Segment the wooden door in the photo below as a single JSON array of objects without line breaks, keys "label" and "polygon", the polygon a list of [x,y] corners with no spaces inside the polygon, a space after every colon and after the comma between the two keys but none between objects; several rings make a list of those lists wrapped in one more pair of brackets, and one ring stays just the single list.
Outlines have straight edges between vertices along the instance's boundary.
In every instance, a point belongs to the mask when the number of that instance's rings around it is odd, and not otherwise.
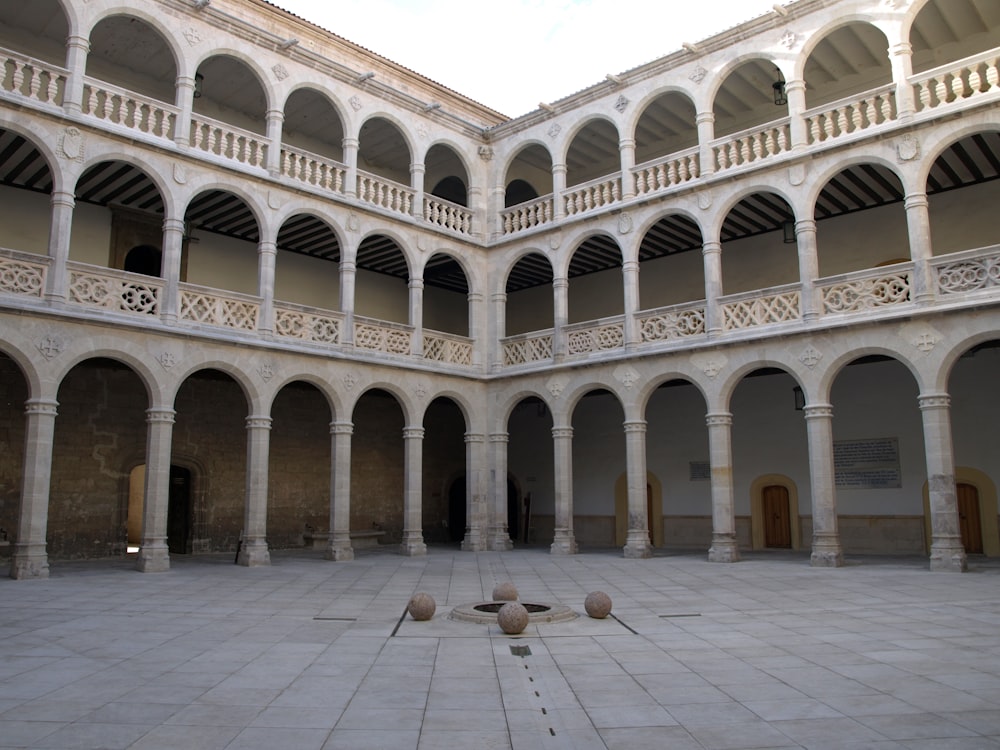
[{"label": "wooden door", "polygon": [[970,484],[958,483],[957,488],[957,493],[960,531],[962,543],[967,553],[983,553],[982,533],[978,491],[976,487]]},{"label": "wooden door", "polygon": [[764,546],[770,548],[791,548],[791,533],[789,499],[787,488],[779,485],[771,485],[763,488],[762,493],[762,509],[764,520]]}]

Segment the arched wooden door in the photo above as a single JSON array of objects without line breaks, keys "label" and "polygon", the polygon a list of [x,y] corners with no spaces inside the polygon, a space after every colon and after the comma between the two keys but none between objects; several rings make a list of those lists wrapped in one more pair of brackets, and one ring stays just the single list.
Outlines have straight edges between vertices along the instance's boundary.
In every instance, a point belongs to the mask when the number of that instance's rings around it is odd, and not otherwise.
[{"label": "arched wooden door", "polygon": [[983,553],[983,540],[978,489],[973,485],[960,482],[957,486],[957,498],[961,539],[966,553]]},{"label": "arched wooden door", "polygon": [[789,495],[786,487],[779,485],[770,485],[763,488],[762,493],[762,509],[764,532],[764,546],[768,548],[792,548]]}]

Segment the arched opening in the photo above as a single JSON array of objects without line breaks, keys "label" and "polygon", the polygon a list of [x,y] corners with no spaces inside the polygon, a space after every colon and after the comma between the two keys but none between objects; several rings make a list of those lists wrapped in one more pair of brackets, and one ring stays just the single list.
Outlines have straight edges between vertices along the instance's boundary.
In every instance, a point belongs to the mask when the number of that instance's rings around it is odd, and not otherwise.
[{"label": "arched opening", "polygon": [[469,496],[467,482],[465,433],[466,421],[463,411],[453,399],[438,396],[429,404],[423,419],[424,428],[422,466],[422,523],[425,542],[444,543],[461,542],[467,535],[469,524],[469,505],[473,498]]},{"label": "arched opening", "polygon": [[554,275],[550,260],[540,253],[534,252],[520,258],[510,270],[505,287],[507,298],[505,309],[505,334],[509,336],[552,328],[554,324],[554,309],[552,285]]},{"label": "arched opening", "polygon": [[704,261],[702,255],[703,240],[700,228],[690,219],[685,216],[675,214],[662,217],[645,233],[640,244],[638,256],[640,265],[639,282],[640,309],[651,309],[704,299],[705,295],[704,272]]},{"label": "arched opening", "polygon": [[759,192],[745,197],[729,211],[721,228],[723,288],[725,294],[751,291],[784,284],[791,284],[799,281],[798,253],[794,238],[787,238],[784,227],[796,219],[787,201],[775,193]]},{"label": "arched opening", "polygon": [[[351,418],[354,428],[351,444],[350,527],[351,533],[379,533],[378,544],[401,544],[403,535],[404,523],[404,442],[403,438],[404,418],[402,408],[394,395],[382,389],[373,389],[364,393],[355,406]],[[352,538],[352,545],[358,547],[358,541]]]},{"label": "arched opening", "polygon": [[726,136],[786,117],[788,113],[787,103],[776,104],[773,86],[779,76],[778,70],[772,61],[758,58],[746,61],[730,72],[717,92],[713,104],[716,137]]},{"label": "arched opening", "polygon": [[[508,419],[507,430],[509,435],[508,450],[509,483],[514,482],[519,489],[520,503],[518,507],[519,522],[517,526],[521,545],[550,544],[554,536],[555,508],[555,487],[552,428],[553,424],[552,416],[544,401],[535,396],[528,396],[517,403],[513,408]],[[511,497],[508,484],[508,504]]]},{"label": "arched opening", "polygon": [[568,297],[568,322],[572,323],[619,315],[624,312],[624,287],[622,279],[622,252],[616,241],[611,237],[603,234],[590,236],[580,244],[574,252],[570,261],[568,275],[570,282]]},{"label": "arched opening", "polygon": [[359,132],[358,169],[405,186],[411,186],[410,166],[412,158],[409,146],[397,126],[385,118],[375,117],[364,122]]},{"label": "arched opening", "polygon": [[340,271],[341,247],[337,236],[328,223],[310,214],[297,214],[287,219],[282,225],[277,237],[277,257],[275,261],[275,299],[328,310],[338,310],[340,306]]},{"label": "arched opening", "polygon": [[595,388],[586,393],[577,403],[571,416],[572,436],[572,526],[578,545],[605,548],[614,546],[616,537],[615,480],[626,467],[624,420],[624,411],[618,398],[606,388]]},{"label": "arched opening", "polygon": [[[551,194],[553,189],[552,174],[552,158],[548,150],[539,144],[530,144],[521,149],[510,163],[505,176],[505,183],[508,192],[505,196],[505,208],[515,206],[543,195]],[[522,200],[513,200],[518,197]]]},{"label": "arched opening", "polygon": [[[177,66],[173,51],[159,31],[141,19],[133,16],[117,15],[101,19],[91,30],[85,75],[173,105],[175,98],[175,88],[177,77]],[[112,102],[98,101],[97,106],[110,108],[114,106]],[[101,97],[110,96],[102,92]]]},{"label": "arched opening", "polygon": [[566,185],[570,187],[608,175],[620,173],[621,163],[619,145],[619,135],[616,128],[610,121],[595,118],[582,127],[573,137],[566,154]]},{"label": "arched opening", "polygon": [[524,180],[520,179],[515,179],[508,184],[505,193],[505,207],[510,207],[534,200],[538,198],[539,194],[531,184]]},{"label": "arched opening", "polygon": [[[227,123],[260,135],[266,134],[267,97],[264,89],[255,72],[243,61],[233,56],[223,54],[210,57],[202,62],[197,70],[193,106],[193,112],[198,117]],[[196,142],[210,143],[209,134],[213,126],[209,123],[194,122],[192,126],[192,139]],[[241,161],[244,156],[237,156]]]},{"label": "arched opening", "polygon": [[666,92],[649,102],[637,122],[635,130],[635,161],[638,166],[684,150],[695,148],[698,144],[695,106],[692,100],[685,95],[677,92]]},{"label": "arched opening", "polygon": [[159,248],[149,245],[140,245],[129,250],[125,257],[124,270],[130,272],[156,277],[161,275],[162,254]]},{"label": "arched opening", "polygon": [[[806,97],[807,107],[814,108],[855,94],[889,86],[892,82],[892,74],[888,51],[888,41],[883,32],[871,24],[856,22],[840,27],[832,31],[816,44],[805,62],[803,76],[806,83]],[[892,92],[885,92],[883,96],[892,96]]]},{"label": "arched opening", "polygon": [[338,162],[343,162],[343,146],[344,132],[341,118],[337,110],[324,94],[309,88],[301,88],[291,93],[285,103],[282,130],[282,142],[293,149],[309,155],[313,154]]}]

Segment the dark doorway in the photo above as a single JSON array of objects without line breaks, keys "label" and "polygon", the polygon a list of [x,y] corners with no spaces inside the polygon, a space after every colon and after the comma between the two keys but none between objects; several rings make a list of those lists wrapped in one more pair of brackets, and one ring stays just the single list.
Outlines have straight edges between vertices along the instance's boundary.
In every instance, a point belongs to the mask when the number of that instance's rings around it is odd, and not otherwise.
[{"label": "dark doorway", "polygon": [[467,522],[466,493],[466,479],[464,475],[452,483],[449,492],[448,521],[449,531],[449,537],[452,542],[460,542],[464,539]]},{"label": "dark doorway", "polygon": [[167,524],[168,548],[170,554],[189,554],[191,524],[191,474],[190,470],[177,466],[170,466],[170,477]]},{"label": "dark doorway", "polygon": [[520,499],[517,491],[516,486],[512,480],[508,479],[507,486],[507,520],[509,539],[516,541],[520,539]]},{"label": "dark doorway", "polygon": [[141,245],[133,248],[127,253],[124,263],[124,270],[130,272],[156,277],[161,276],[161,252],[158,248],[148,245]]}]

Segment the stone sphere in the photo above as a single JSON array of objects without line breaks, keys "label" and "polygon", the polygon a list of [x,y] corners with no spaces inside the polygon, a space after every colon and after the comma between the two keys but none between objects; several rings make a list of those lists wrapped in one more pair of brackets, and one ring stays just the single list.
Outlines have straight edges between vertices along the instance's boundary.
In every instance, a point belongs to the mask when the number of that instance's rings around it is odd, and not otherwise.
[{"label": "stone sphere", "polygon": [[586,613],[591,617],[597,619],[603,619],[609,614],[612,608],[612,600],[607,594],[601,591],[596,591],[591,593],[586,597],[584,605]]},{"label": "stone sphere", "polygon": [[407,608],[409,613],[414,620],[421,621],[430,620],[434,615],[436,608],[435,600],[429,594],[421,592],[413,595],[410,600]]},{"label": "stone sphere", "polygon": [[517,602],[508,602],[502,606],[498,612],[497,618],[498,624],[505,634],[513,635],[520,634],[526,628],[529,621],[529,615],[526,608],[521,604]]},{"label": "stone sphere", "polygon": [[516,601],[518,598],[518,593],[516,588],[513,583],[505,582],[496,585],[492,593],[492,601]]}]

